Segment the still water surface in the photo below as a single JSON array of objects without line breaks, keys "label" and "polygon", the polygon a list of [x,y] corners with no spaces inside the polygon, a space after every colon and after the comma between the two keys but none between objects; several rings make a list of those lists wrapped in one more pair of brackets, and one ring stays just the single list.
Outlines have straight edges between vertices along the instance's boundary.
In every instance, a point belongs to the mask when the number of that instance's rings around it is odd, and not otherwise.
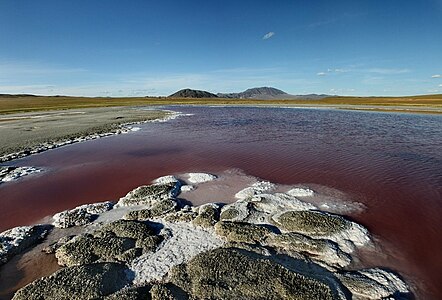
[{"label": "still water surface", "polygon": [[234,167],[248,174],[281,184],[311,183],[334,188],[344,192],[353,200],[365,204],[366,209],[349,217],[366,226],[380,243],[378,255],[366,257],[364,263],[368,266],[382,265],[398,271],[414,284],[417,299],[442,299],[442,197],[442,117],[429,115],[374,113],[314,109],[230,107],[167,107],[190,115],[164,123],[143,124],[140,131],[72,145],[18,160],[15,164],[42,167],[48,171],[16,183],[5,184],[0,187],[0,231],[16,226],[32,223],[56,212],[86,203],[117,199],[132,189],[162,175],[193,171],[220,172]]}]

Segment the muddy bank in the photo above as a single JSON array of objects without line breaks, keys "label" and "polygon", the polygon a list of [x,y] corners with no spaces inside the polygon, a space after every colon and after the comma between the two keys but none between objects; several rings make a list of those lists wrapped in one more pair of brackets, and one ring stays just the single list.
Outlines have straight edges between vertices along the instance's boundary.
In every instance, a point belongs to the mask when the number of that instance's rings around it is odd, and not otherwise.
[{"label": "muddy bank", "polygon": [[114,108],[94,108],[32,113],[28,113],[5,115],[0,116],[0,134],[2,138],[2,142],[0,145],[0,163],[32,154],[59,147],[65,145],[109,135],[127,132],[134,129],[123,125],[131,124],[156,120],[166,118],[171,115],[171,112],[148,110],[144,110],[126,107],[118,107]]}]

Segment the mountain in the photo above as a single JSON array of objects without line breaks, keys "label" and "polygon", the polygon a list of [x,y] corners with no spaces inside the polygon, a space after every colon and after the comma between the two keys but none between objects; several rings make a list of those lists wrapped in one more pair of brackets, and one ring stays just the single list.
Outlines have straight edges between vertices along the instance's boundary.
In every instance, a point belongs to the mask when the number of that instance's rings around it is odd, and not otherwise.
[{"label": "mountain", "polygon": [[217,93],[218,97],[227,98],[236,98],[245,99],[243,98],[252,99],[270,99],[274,97],[286,95],[288,95],[288,94],[281,90],[275,88],[269,87],[259,87],[255,88],[251,88],[246,90],[246,91],[238,93]]},{"label": "mountain", "polygon": [[167,97],[174,98],[217,98],[218,96],[209,92],[205,91],[189,89],[183,89],[178,91],[173,94],[172,94]]}]

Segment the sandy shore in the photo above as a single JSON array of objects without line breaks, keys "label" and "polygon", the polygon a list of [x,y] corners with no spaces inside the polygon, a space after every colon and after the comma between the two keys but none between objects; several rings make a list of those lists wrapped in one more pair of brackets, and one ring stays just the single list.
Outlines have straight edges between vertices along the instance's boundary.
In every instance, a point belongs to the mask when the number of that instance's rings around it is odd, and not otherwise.
[{"label": "sandy shore", "polygon": [[112,108],[97,108],[77,109],[58,111],[50,111],[4,115],[0,115],[0,134],[2,142],[0,144],[0,162],[9,160],[50,149],[54,148],[58,146],[114,133],[121,133],[121,124],[126,124],[149,121],[164,118],[170,113],[158,110],[144,110],[128,107],[114,107]]}]

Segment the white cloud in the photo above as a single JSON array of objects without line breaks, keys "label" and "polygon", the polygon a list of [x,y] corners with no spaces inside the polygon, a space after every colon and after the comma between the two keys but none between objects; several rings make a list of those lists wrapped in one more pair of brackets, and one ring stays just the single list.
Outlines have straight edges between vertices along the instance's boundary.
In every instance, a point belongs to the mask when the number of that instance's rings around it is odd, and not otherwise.
[{"label": "white cloud", "polygon": [[439,84],[439,87],[442,87],[442,84]]},{"label": "white cloud", "polygon": [[275,32],[269,32],[265,34],[262,38],[264,40],[266,40],[272,38],[275,34]]},{"label": "white cloud", "polygon": [[432,75],[431,78],[441,78],[442,76],[441,74],[434,74],[436,75]]},{"label": "white cloud", "polygon": [[354,94],[354,93],[356,90],[352,88],[331,88],[329,91],[329,93],[334,94],[345,95]]},{"label": "white cloud", "polygon": [[326,76],[326,73],[324,72],[319,72],[315,75],[320,76]]}]

